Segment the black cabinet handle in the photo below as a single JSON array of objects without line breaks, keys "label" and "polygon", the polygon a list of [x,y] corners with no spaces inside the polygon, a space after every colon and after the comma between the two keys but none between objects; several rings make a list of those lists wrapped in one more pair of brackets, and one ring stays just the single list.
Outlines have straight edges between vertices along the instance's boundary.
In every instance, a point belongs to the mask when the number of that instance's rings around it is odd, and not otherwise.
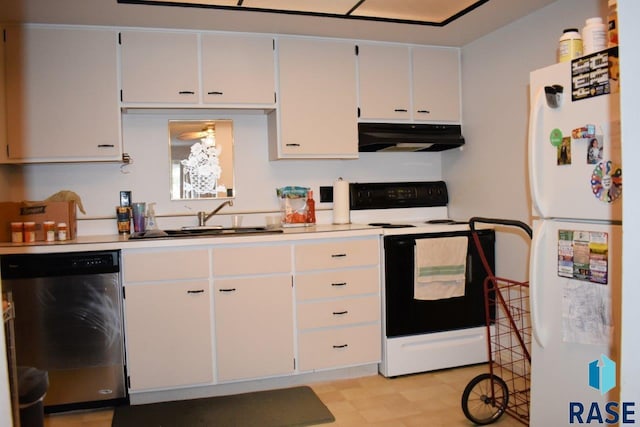
[{"label": "black cabinet handle", "polygon": [[333,348],[336,349],[343,348],[347,348],[348,346],[348,344],[344,344],[340,345],[333,345]]},{"label": "black cabinet handle", "polygon": [[236,288],[223,288],[225,289],[220,289],[219,292],[235,292],[236,290]]},{"label": "black cabinet handle", "polygon": [[341,282],[339,283],[331,283],[331,286],[335,286],[336,287],[341,286],[345,286],[348,284],[345,282]]},{"label": "black cabinet handle", "polygon": [[211,91],[206,93],[209,95],[223,95],[223,92],[217,91]]},{"label": "black cabinet handle", "polygon": [[188,94],[192,95],[196,93],[193,91],[179,91],[179,94]]},{"label": "black cabinet handle", "polygon": [[417,110],[417,114],[418,113],[430,114],[430,111],[428,110]]},{"label": "black cabinet handle", "polygon": [[396,109],[393,111],[398,112],[406,112],[409,110],[405,109]]},{"label": "black cabinet handle", "polygon": [[348,312],[346,309],[345,311],[335,312],[333,312],[333,315],[343,315],[348,314]]},{"label": "black cabinet handle", "polygon": [[98,144],[97,147],[100,148],[113,148],[116,146],[112,144]]},{"label": "black cabinet handle", "polygon": [[344,253],[340,253],[342,254],[332,254],[331,257],[334,258],[338,258],[345,257],[348,255]]},{"label": "black cabinet handle", "polygon": [[204,293],[204,289],[200,289],[198,290],[188,290],[187,293],[190,294],[195,294]]},{"label": "black cabinet handle", "polygon": [[287,143],[286,146],[289,147],[300,147],[300,144],[298,143]]}]

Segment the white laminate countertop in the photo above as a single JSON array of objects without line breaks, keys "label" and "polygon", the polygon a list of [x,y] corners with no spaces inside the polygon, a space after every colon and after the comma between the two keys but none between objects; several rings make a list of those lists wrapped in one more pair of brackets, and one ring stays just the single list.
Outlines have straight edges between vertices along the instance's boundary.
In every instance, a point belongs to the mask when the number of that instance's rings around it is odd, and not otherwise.
[{"label": "white laminate countertop", "polygon": [[341,238],[382,235],[382,229],[364,224],[346,224],[342,225],[324,224],[318,224],[313,226],[284,228],[282,233],[248,234],[244,235],[204,236],[176,238],[129,239],[127,235],[107,235],[79,236],[74,240],[50,242],[40,241],[32,243],[22,243],[0,242],[0,255],[30,253],[53,253],[140,248],[169,247],[178,247],[204,245],[216,245],[271,242],[329,238]]}]

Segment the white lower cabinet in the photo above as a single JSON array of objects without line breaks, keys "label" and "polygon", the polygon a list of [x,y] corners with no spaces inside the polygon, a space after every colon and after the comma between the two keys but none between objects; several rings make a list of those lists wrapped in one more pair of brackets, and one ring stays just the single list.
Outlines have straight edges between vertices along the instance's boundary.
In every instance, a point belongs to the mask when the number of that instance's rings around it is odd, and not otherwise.
[{"label": "white lower cabinet", "polygon": [[264,243],[215,244],[179,247],[127,249],[122,251],[127,362],[130,393],[138,393],[221,385],[237,382],[287,376],[315,371],[379,363],[381,354],[380,255],[379,236],[293,240]]},{"label": "white lower cabinet", "polygon": [[380,296],[379,239],[369,239],[335,240],[298,244],[295,248],[295,277],[299,367],[301,372],[359,365],[379,362],[381,357],[381,307]]},{"label": "white lower cabinet", "polygon": [[123,252],[123,272],[125,291],[125,303],[127,367],[129,379],[129,387],[131,392],[159,389],[165,389],[213,383],[212,311],[207,250],[149,250],[145,251]]},{"label": "white lower cabinet", "polygon": [[228,381],[291,374],[294,370],[294,343],[293,298],[291,271],[291,248],[289,244],[280,245],[226,246],[213,249],[212,256],[214,283],[215,317],[215,329],[218,377],[219,381]]},{"label": "white lower cabinet", "polygon": [[218,372],[218,380],[225,381],[290,374],[294,371],[293,324],[293,314],[291,276],[275,276],[229,279],[216,279],[214,287],[216,320],[215,324]]}]

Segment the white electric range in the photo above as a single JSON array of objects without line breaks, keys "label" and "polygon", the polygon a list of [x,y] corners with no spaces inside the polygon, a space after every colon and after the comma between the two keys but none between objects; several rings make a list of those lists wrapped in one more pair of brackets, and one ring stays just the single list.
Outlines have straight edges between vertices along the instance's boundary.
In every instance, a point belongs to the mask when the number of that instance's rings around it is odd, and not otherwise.
[{"label": "white electric range", "polygon": [[[388,377],[480,363],[488,361],[486,334],[487,317],[485,311],[483,281],[486,276],[472,238],[468,222],[464,220],[453,220],[448,218],[448,193],[444,181],[429,182],[355,183],[350,184],[351,222],[365,223],[382,227],[382,239],[383,315],[382,360],[379,366],[380,373]],[[460,297],[431,300],[414,299],[414,249],[416,240],[448,237],[468,236],[465,294]],[[492,229],[483,226],[478,232],[482,246],[492,268],[495,264],[494,247],[495,235]]]}]

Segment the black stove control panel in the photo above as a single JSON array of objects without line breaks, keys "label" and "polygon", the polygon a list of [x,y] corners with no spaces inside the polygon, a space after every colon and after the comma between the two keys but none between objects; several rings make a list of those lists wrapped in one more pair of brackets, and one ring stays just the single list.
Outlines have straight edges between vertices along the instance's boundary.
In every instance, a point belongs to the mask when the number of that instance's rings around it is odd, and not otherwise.
[{"label": "black stove control panel", "polygon": [[447,206],[448,202],[448,193],[445,181],[428,181],[426,182],[401,182],[379,183],[350,183],[350,209],[355,210],[430,207]]}]

